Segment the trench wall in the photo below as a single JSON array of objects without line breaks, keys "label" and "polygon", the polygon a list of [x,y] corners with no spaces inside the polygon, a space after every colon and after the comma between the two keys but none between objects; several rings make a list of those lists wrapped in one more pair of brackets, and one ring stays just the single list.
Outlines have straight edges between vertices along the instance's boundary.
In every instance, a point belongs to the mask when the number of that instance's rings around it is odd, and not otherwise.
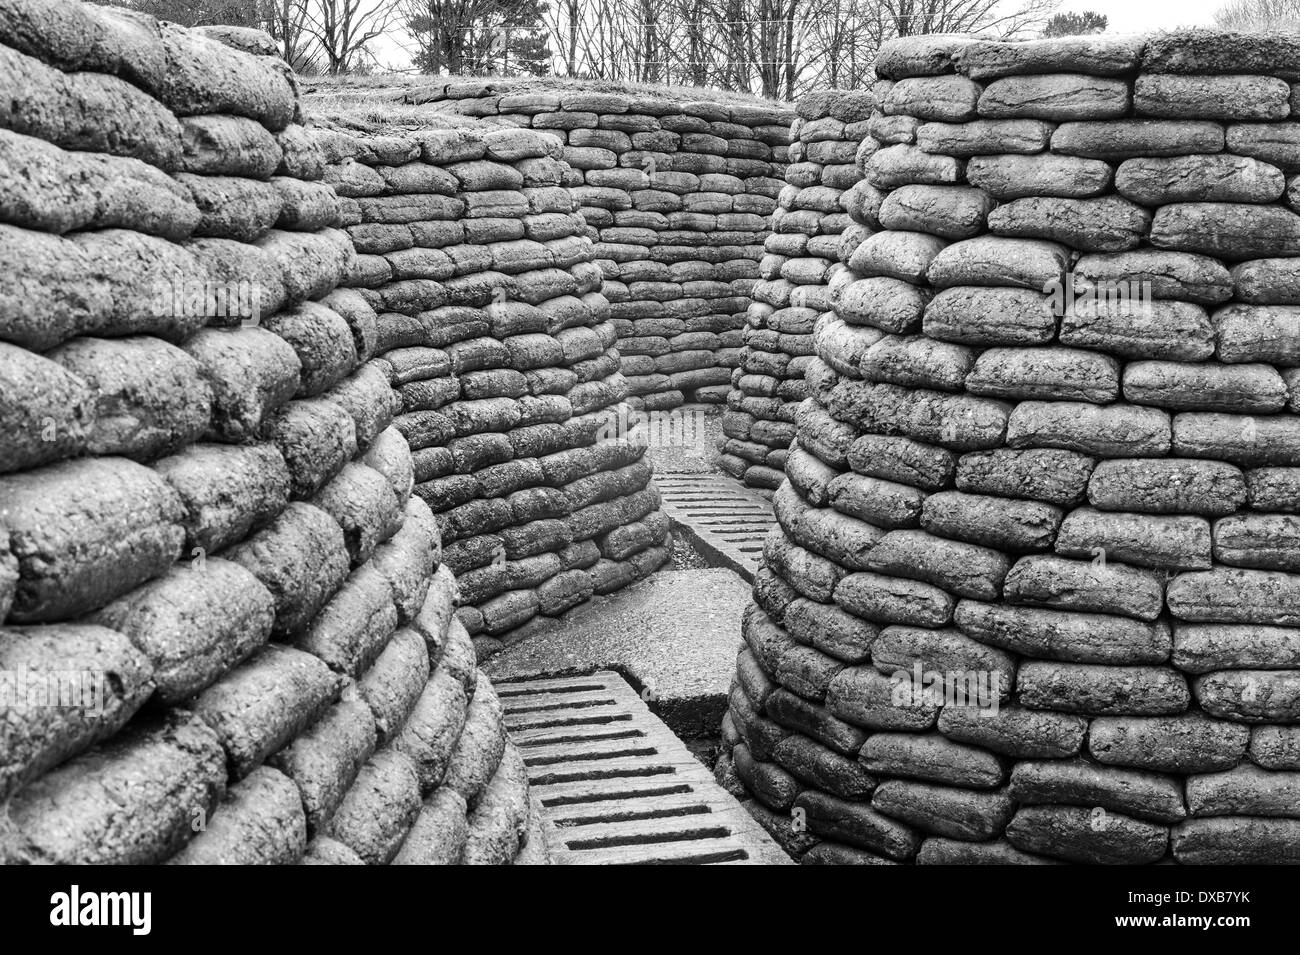
[{"label": "trench wall", "polygon": [[[0,621],[0,857],[7,862],[148,863],[504,863],[545,858],[522,761],[505,734],[498,699],[476,667],[473,642],[456,612],[457,583],[440,557],[439,524],[414,487],[415,463],[395,416],[403,409],[381,321],[362,293],[344,286],[358,263],[315,134],[304,127],[295,80],[262,34],[191,31],[119,10],[56,0],[3,0],[0,4],[0,75],[9,93],[0,109],[0,247],[7,271],[0,293]],[[51,706],[43,691],[71,693]]]},{"label": "trench wall", "polygon": [[734,372],[719,447],[721,468],[751,487],[775,490],[784,478],[784,466],[795,431],[796,410],[807,395],[803,370],[815,357],[814,332],[819,322],[834,321],[830,297],[830,281],[845,268],[843,263],[869,231],[865,223],[852,220],[856,185],[862,180],[857,155],[875,148],[867,133],[876,100],[873,92],[828,91],[811,94],[796,104],[785,177],[760,266],[760,280],[753,286],[739,365]]},{"label": "trench wall", "polygon": [[1194,31],[1139,38],[1089,38],[1004,44],[941,36],[889,43],[879,58],[881,116],[872,122],[855,209],[873,229],[829,283],[835,319],[818,323],[777,514],[745,623],[719,775],[753,797],[754,813],[809,863],[1300,862],[1300,417],[1296,417],[1300,332],[1300,57],[1300,40]]},{"label": "trench wall", "polygon": [[563,180],[586,223],[616,331],[631,403],[651,410],[672,408],[688,401],[721,404],[727,399],[731,374],[739,359],[746,313],[783,174],[791,114],[784,106],[723,93],[704,101],[702,91],[546,80],[464,80],[408,90],[405,101],[496,123],[535,129],[559,140],[568,169]]},{"label": "trench wall", "polygon": [[564,182],[570,171],[555,139],[536,131],[430,114],[425,124],[405,129],[352,119],[317,132],[327,155],[326,178],[341,197],[344,226],[359,253],[346,281],[376,314],[377,353],[398,398],[395,425],[412,449],[415,494],[431,509],[441,530],[443,566],[456,575],[460,591],[459,617],[483,656],[535,630],[594,594],[606,594],[650,574],[668,558],[668,528],[634,424],[615,343],[617,336],[584,223]]}]

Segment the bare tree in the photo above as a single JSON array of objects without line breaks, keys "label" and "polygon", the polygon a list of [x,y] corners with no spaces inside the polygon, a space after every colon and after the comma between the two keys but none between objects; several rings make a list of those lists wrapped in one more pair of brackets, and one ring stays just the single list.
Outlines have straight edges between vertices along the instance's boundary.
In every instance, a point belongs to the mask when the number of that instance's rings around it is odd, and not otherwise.
[{"label": "bare tree", "polygon": [[[221,22],[263,26],[279,43],[286,60],[302,71],[345,72],[367,64],[367,45],[382,35],[408,50],[417,69],[438,73],[543,73],[552,71],[575,77],[723,88],[790,100],[814,88],[860,88],[872,80],[874,58],[881,44],[895,37],[944,32],[965,32],[1000,38],[1037,34],[1060,0],[190,0],[116,0],[180,15],[188,11],[188,22]],[[1300,0],[1234,0],[1219,12],[1228,22],[1300,19]]]},{"label": "bare tree", "polygon": [[880,44],[894,37],[937,32],[971,32],[1000,38],[1037,32],[1059,0],[1021,0],[1019,6],[1004,0],[608,0],[596,5],[574,0],[554,0],[544,18],[554,47],[560,52],[558,67],[568,75],[717,87],[788,99],[818,87],[858,88],[871,79],[873,61]]},{"label": "bare tree", "polygon": [[342,74],[352,70],[370,42],[388,32],[396,19],[398,0],[304,0],[306,10],[304,30],[319,43],[326,70],[331,74]]},{"label": "bare tree", "polygon": [[307,0],[260,0],[260,25],[279,44],[281,56],[297,71],[303,73],[315,73],[319,66],[318,48],[313,50],[316,45],[312,36],[307,32],[308,14]]},{"label": "bare tree", "polygon": [[553,46],[560,61],[565,75],[579,75],[579,23],[581,19],[581,0],[553,0],[547,6],[544,12],[546,26],[552,38]]},{"label": "bare tree", "polygon": [[1010,6],[999,0],[879,0],[886,25],[892,28],[892,36],[905,36],[940,33],[976,33],[1002,38],[1014,36],[1041,25],[1058,4],[1058,0],[1028,0],[1019,6]]},{"label": "bare tree", "polygon": [[813,23],[809,45],[809,65],[801,78],[806,86],[825,86],[848,89],[860,88],[870,82],[873,72],[875,54],[886,35],[885,22],[879,14],[878,6],[868,0],[830,0],[823,5]]},{"label": "bare tree", "polygon": [[1232,0],[1216,10],[1213,16],[1215,25],[1222,29],[1246,31],[1300,31],[1300,0]]}]

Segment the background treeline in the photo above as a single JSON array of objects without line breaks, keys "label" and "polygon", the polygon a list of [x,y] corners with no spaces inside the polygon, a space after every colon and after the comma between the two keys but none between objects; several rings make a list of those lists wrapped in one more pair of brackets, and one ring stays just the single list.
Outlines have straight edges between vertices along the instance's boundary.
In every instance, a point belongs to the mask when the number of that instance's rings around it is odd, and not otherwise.
[{"label": "background treeline", "polygon": [[[402,68],[430,74],[561,75],[599,79],[714,87],[789,100],[817,88],[855,88],[868,81],[879,44],[898,36],[952,32],[978,33],[998,38],[1105,32],[1107,17],[1091,12],[1055,12],[1061,0],[172,0],[124,0],[130,6],[185,25],[226,24],[261,27],[280,42],[283,56],[303,73],[372,73]],[[1219,27],[1242,29],[1300,29],[1300,0],[1230,0],[1214,17]]]}]

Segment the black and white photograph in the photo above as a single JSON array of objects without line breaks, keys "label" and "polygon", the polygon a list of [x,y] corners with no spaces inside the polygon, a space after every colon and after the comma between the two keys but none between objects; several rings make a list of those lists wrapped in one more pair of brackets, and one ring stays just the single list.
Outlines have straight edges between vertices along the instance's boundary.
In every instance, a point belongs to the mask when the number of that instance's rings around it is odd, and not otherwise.
[{"label": "black and white photograph", "polygon": [[[351,912],[451,905],[472,883],[320,871],[276,879],[155,866],[868,866],[864,917],[917,917],[941,931],[949,897],[1029,931],[1159,939],[1161,927],[1208,933],[1219,946],[1295,922],[1271,865],[1300,864],[1300,0],[0,0],[0,874],[6,927],[196,942],[188,892],[275,896],[300,913],[266,938],[330,931],[331,898]],[[747,933],[769,920],[751,895],[724,918]],[[526,917],[568,934],[590,902]],[[469,923],[509,934],[507,899]]]}]

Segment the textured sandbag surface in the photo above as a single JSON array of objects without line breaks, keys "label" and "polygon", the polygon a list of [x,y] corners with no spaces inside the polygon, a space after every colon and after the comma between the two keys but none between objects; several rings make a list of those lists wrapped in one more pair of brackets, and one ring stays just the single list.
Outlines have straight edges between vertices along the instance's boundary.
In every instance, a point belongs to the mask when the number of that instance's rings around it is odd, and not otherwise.
[{"label": "textured sandbag surface", "polygon": [[[442,525],[414,490],[418,468],[395,417],[406,409],[374,306],[349,285],[362,268],[346,224],[348,190],[326,179],[326,134],[305,124],[296,81],[266,34],[222,27],[191,31],[138,13],[62,0],[0,1],[0,73],[13,94],[0,109],[0,242],[14,271],[0,296],[0,860],[7,863],[356,864],[401,861],[503,864],[546,857],[544,840],[528,822],[527,776],[490,745],[506,736],[489,687],[480,692],[472,639],[455,615],[458,585],[441,558]],[[551,340],[568,365],[600,363],[583,382],[617,373],[613,331],[574,312],[600,281],[588,247],[517,245],[490,230],[462,247],[476,269],[535,270],[564,303],[519,328]],[[474,401],[522,399],[497,379],[481,376],[467,387],[456,423],[431,449],[479,468],[494,466],[501,444],[481,441]],[[439,163],[421,167],[414,150],[380,150],[396,198],[456,186]],[[528,426],[593,412],[619,395],[618,383],[565,400],[566,385],[530,407]],[[633,465],[640,453],[595,452],[573,465],[572,481]],[[519,499],[521,525],[552,519],[563,492],[548,484],[558,500]],[[583,418],[552,451],[590,446],[598,421]],[[451,374],[449,358],[438,364],[408,363],[414,382]],[[539,465],[532,484],[502,473],[492,488],[508,494],[543,483]],[[566,351],[552,335],[568,325],[588,333]],[[400,202],[380,210],[396,221],[424,211]],[[499,349],[489,321],[461,325]],[[438,261],[419,261],[410,271],[450,278]],[[457,369],[471,376],[490,366],[475,352]],[[650,473],[643,469],[624,495],[644,490]],[[578,236],[546,219],[556,240]],[[627,507],[627,524],[650,512]]]},{"label": "textured sandbag surface", "polygon": [[[851,289],[842,285],[846,267],[841,252],[882,214],[880,192],[864,180],[857,156],[877,103],[876,94],[871,91],[837,91],[811,96],[800,103],[790,131],[784,187],[780,190],[749,306],[738,365],[732,373],[719,448],[721,467],[752,487],[775,490],[789,461],[798,405],[808,394],[804,368],[818,355],[844,355],[831,361],[853,361],[847,356],[856,346],[868,350],[879,336],[858,336],[858,330],[835,321],[831,309],[835,291],[846,299],[864,303],[872,298],[867,284]],[[939,207],[952,198],[942,190],[936,195],[917,194],[916,205]],[[896,322],[900,329],[910,322],[903,307]],[[899,216],[913,215],[900,205]]]},{"label": "textured sandbag surface", "polygon": [[[402,99],[424,111],[471,116],[500,127],[482,152],[457,144],[448,156],[461,187],[484,193],[470,203],[470,216],[500,216],[505,207],[486,192],[524,188],[528,212],[540,218],[522,234],[502,228],[499,240],[543,240],[555,214],[569,210],[554,198],[568,191],[584,223],[579,233],[592,241],[592,258],[602,273],[607,315],[616,327],[631,403],[651,409],[668,409],[690,401],[723,403],[744,341],[745,313],[755,283],[787,159],[788,129],[793,116],[785,106],[744,96],[703,90],[606,85],[594,93],[566,80],[483,80],[453,77],[407,89]],[[531,131],[541,132],[555,148],[535,153]],[[500,163],[517,164],[513,174],[500,171]]]},{"label": "textured sandbag surface", "polygon": [[[806,862],[1205,864],[1296,860],[1300,808],[1295,797],[1300,676],[1300,563],[1296,559],[1297,428],[1297,207],[1287,191],[1295,169],[1294,46],[1273,36],[1174,31],[1147,38],[1106,36],[1002,42],[956,36],[908,38],[884,44],[855,156],[862,179],[839,196],[851,222],[817,268],[805,261],[826,221],[816,166],[791,160],[763,276],[750,312],[754,332],[728,426],[735,473],[749,480],[759,425],[797,370],[801,383],[772,530],[746,618],[719,772],[762,808],[754,813]],[[812,339],[807,359],[777,348],[794,322]],[[793,136],[820,140],[827,125],[815,118]]]},{"label": "textured sandbag surface", "polygon": [[[457,615],[483,656],[537,628],[598,592],[592,566],[600,560],[623,569],[618,586],[640,579],[664,561],[667,532],[640,442],[630,439],[629,383],[620,366],[619,335],[593,244],[560,143],[543,131],[473,122],[427,109],[388,124],[323,107],[313,127],[328,147],[325,177],[344,198],[344,228],[370,265],[351,274],[346,282],[374,314],[376,344],[369,366],[382,372],[397,401],[393,425],[409,445],[414,479],[412,499],[442,539],[442,559],[458,580],[462,599]],[[343,517],[352,552],[367,546],[348,525],[363,519],[355,477],[345,470],[315,496]],[[421,779],[438,775],[440,744],[396,732],[393,741],[416,760]],[[405,578],[388,575],[403,620],[411,616]],[[385,571],[386,554],[402,546],[405,530],[374,548],[374,564]],[[415,711],[431,732],[442,733],[422,699]]]}]

